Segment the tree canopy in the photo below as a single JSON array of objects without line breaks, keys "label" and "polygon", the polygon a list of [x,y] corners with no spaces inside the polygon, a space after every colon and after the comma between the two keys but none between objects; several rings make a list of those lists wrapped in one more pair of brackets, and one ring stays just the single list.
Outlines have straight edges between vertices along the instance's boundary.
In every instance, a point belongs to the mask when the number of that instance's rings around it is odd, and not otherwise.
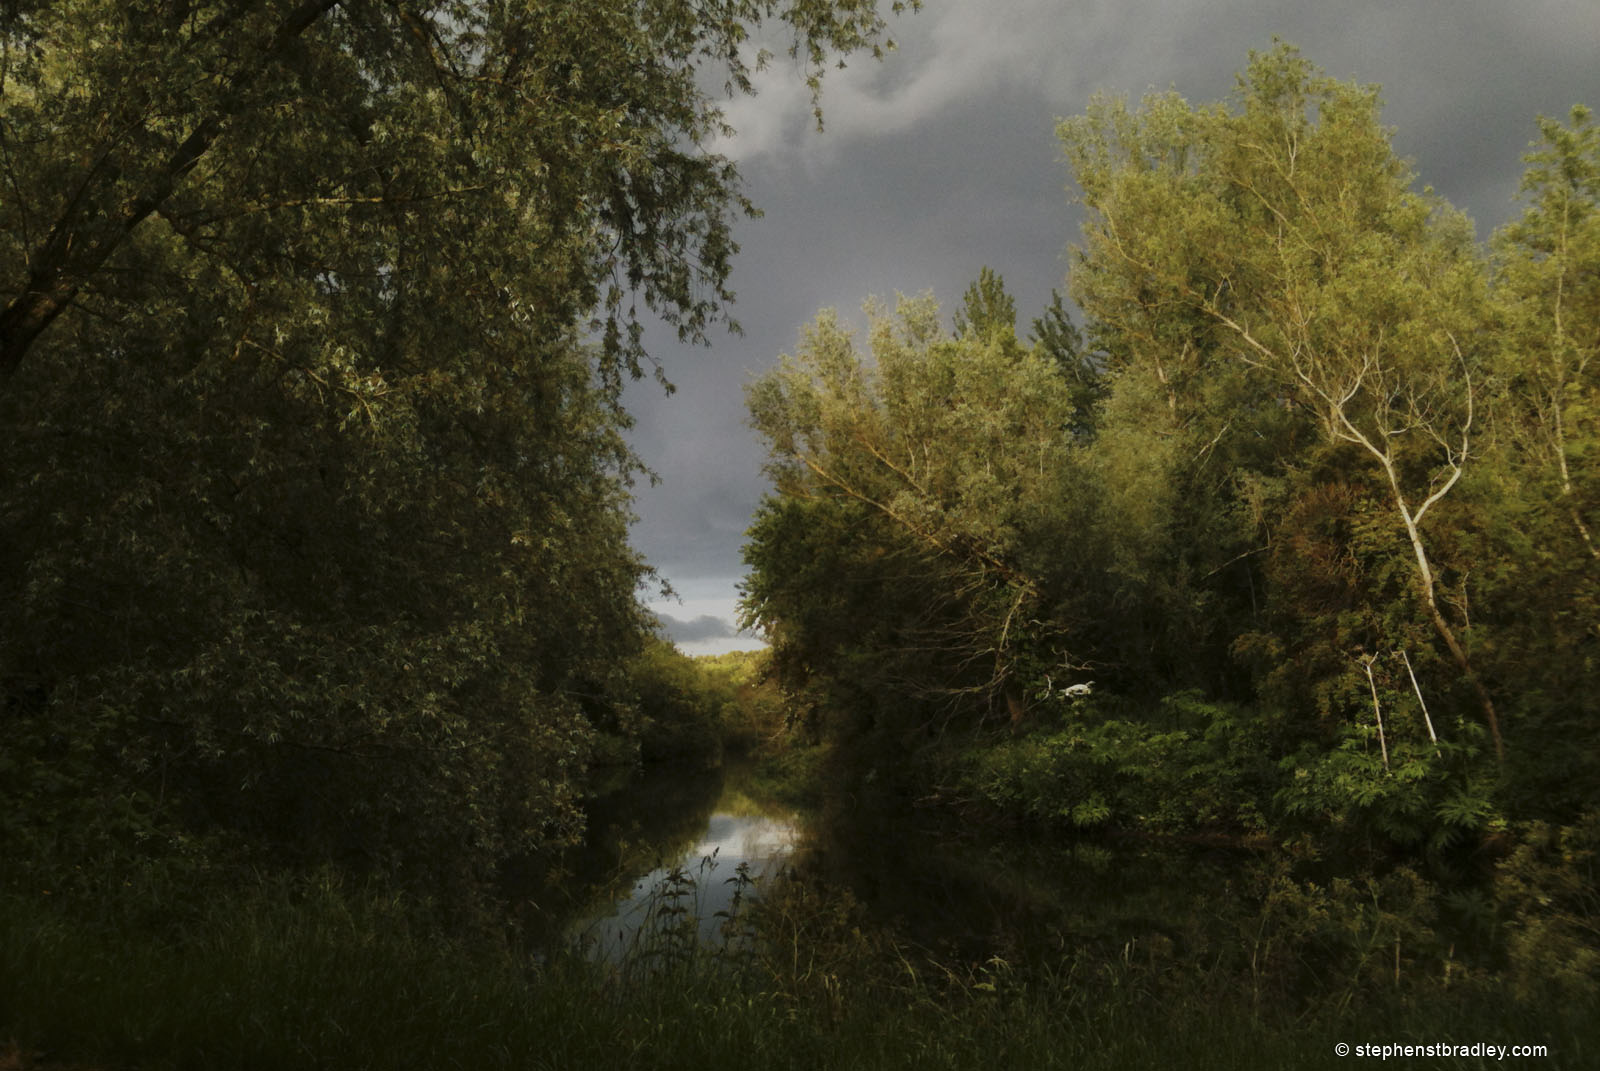
[{"label": "tree canopy", "polygon": [[[1414,553],[1415,591],[1425,615],[1475,688],[1497,750],[1502,750],[1497,715],[1439,601],[1435,565],[1424,530],[1424,517],[1453,490],[1472,457],[1486,354],[1479,342],[1483,310],[1483,273],[1466,222],[1442,203],[1411,191],[1412,175],[1393,152],[1379,119],[1377,91],[1328,80],[1287,49],[1257,56],[1240,82],[1240,109],[1193,109],[1171,95],[1148,99],[1136,114],[1114,101],[1098,100],[1083,119],[1063,124],[1061,134],[1093,216],[1075,280],[1081,302],[1110,312],[1135,361],[1147,362],[1161,378],[1177,413],[1177,375],[1211,375],[1217,364],[1269,386],[1254,393],[1306,406],[1329,444],[1345,444],[1380,472],[1387,502]],[[1161,366],[1174,339],[1183,344],[1172,381]]]},{"label": "tree canopy", "polygon": [[828,313],[749,395],[753,423],[769,444],[774,489],[750,533],[748,607],[775,639],[775,663],[798,687],[828,694],[847,737],[936,692],[980,725],[1003,696],[1013,734],[1044,733],[1034,750],[977,743],[954,791],[1044,810],[1077,825],[1147,822],[1155,798],[1208,785],[1191,822],[1216,821],[1215,792],[1233,793],[1233,822],[1321,820],[1436,849],[1512,815],[1571,818],[1594,799],[1574,786],[1600,768],[1600,727],[1578,699],[1596,686],[1595,414],[1597,137],[1589,111],[1541,122],[1523,186],[1525,213],[1482,247],[1464,216],[1417,182],[1381,121],[1378,90],[1329,79],[1287,44],[1253,55],[1228,101],[1195,105],[1168,91],[1131,103],[1103,95],[1057,129],[1087,214],[1068,283],[1084,324],[1073,326],[1058,295],[1034,325],[1031,349],[1016,341],[1014,301],[987,267],[966,293],[952,333],[939,330],[930,299],[903,304],[898,323],[870,310],[870,355],[861,353]]},{"label": "tree canopy", "polygon": [[639,732],[627,665],[650,631],[636,594],[649,571],[627,543],[630,483],[645,471],[623,441],[622,381],[643,371],[642,322],[653,315],[695,340],[728,315],[732,218],[748,209],[733,164],[705,147],[722,128],[716,85],[747,91],[757,24],[778,21],[813,87],[834,57],[884,46],[884,20],[873,0],[675,0],[646,4],[541,0],[301,0],[276,3],[88,0],[7,5],[0,17],[0,454],[0,672],[10,759],[24,775],[5,778],[8,826],[31,854],[187,852],[215,837],[246,850],[480,883],[507,857],[564,843],[579,829],[583,771],[603,740]]},{"label": "tree canopy", "polygon": [[[170,241],[218,277],[233,336],[250,345],[304,321],[277,308],[271,283],[284,276],[320,279],[328,289],[376,288],[400,303],[429,298],[418,284],[448,267],[452,297],[435,312],[456,312],[468,328],[486,307],[507,309],[548,334],[598,313],[609,371],[639,369],[638,301],[695,339],[724,311],[731,254],[729,211],[745,208],[732,165],[700,148],[723,124],[702,69],[721,69],[729,90],[749,89],[749,30],[764,19],[781,18],[815,93],[829,55],[879,46],[884,25],[874,0],[728,0],[645,5],[447,0],[314,0],[275,4],[148,2],[10,5],[0,24],[4,53],[7,278],[0,279],[0,367],[8,378],[56,318],[115,315],[148,243]],[[470,219],[504,240],[491,246],[461,222]]]},{"label": "tree canopy", "polygon": [[[943,333],[932,298],[902,299],[895,313],[868,306],[870,354],[863,354],[833,314],[824,313],[805,333],[798,354],[749,388],[752,422],[773,447],[772,474],[781,500],[769,501],[754,530],[749,562],[755,568],[750,607],[756,620],[776,629],[813,595],[793,554],[816,555],[823,540],[848,543],[825,553],[846,555],[858,564],[834,575],[861,584],[863,569],[888,588],[898,576],[904,590],[878,604],[904,606],[910,617],[893,625],[899,691],[998,698],[1014,681],[1024,621],[1039,614],[1045,593],[1026,567],[1039,548],[1042,503],[1058,500],[1068,441],[1061,433],[1072,415],[1071,395],[1053,363],[1039,352],[1022,350],[1003,316],[986,331],[969,294],[968,329],[955,338]],[[816,517],[796,530],[780,520],[792,509],[844,513],[857,519],[841,529]],[[861,630],[827,624],[824,642],[847,651],[862,642]],[[986,275],[990,308],[1003,310],[1012,304],[997,276]],[[785,531],[802,545],[786,546]]]}]

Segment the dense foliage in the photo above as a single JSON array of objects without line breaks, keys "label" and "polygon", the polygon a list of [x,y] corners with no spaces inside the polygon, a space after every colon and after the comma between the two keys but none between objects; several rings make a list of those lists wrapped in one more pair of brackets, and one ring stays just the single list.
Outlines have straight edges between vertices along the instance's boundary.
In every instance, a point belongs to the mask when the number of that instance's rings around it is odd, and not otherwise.
[{"label": "dense foliage", "polygon": [[1439,850],[1478,843],[1515,819],[1573,820],[1600,800],[1600,729],[1590,699],[1600,681],[1595,476],[1600,326],[1600,140],[1588,110],[1541,123],[1524,185],[1525,214],[1480,249],[1466,220],[1415,179],[1391,148],[1375,89],[1328,80],[1286,45],[1254,57],[1230,102],[1197,107],[1168,92],[1140,103],[1100,97],[1058,130],[1088,213],[1069,282],[1086,324],[1079,333],[1056,300],[1025,345],[1016,339],[1014,303],[986,268],[947,330],[930,298],[903,300],[895,317],[871,305],[865,349],[828,312],[749,394],[753,424],[769,443],[774,487],[750,532],[747,610],[775,638],[775,661],[795,696],[826,695],[844,736],[878,729],[877,744],[917,754],[930,727],[1008,727],[1004,740],[979,732],[958,758],[927,770],[954,796],[1067,825],[1246,833],[1260,828]]},{"label": "dense foliage", "polygon": [[641,759],[650,763],[679,760],[716,762],[725,748],[746,754],[758,751],[784,734],[785,708],[768,671],[765,651],[739,651],[717,656],[687,657],[663,639],[653,638],[632,664],[629,678],[638,695],[637,710],[640,720],[636,743]]},{"label": "dense foliage", "polygon": [[479,884],[501,859],[570,841],[595,740],[638,731],[628,664],[650,632],[635,595],[648,570],[627,544],[628,484],[644,470],[622,440],[621,382],[641,373],[640,317],[654,314],[695,340],[727,312],[731,219],[746,208],[732,164],[704,147],[723,126],[707,72],[747,90],[752,27],[780,19],[813,85],[829,57],[879,45],[884,24],[872,0],[619,3],[530,0],[312,0],[277,2],[9,3],[0,15],[0,247],[0,733],[0,831],[8,858],[53,863],[89,882],[113,881],[132,858],[335,860],[359,869],[428,876],[436,891]]},{"label": "dense foliage", "polygon": [[[0,1066],[79,1060],[118,1066],[685,1065],[730,1057],[778,1066],[1223,1066],[1304,1063],[1307,1035],[1439,1041],[1484,1032],[1554,1046],[1552,1066],[1584,1067],[1596,1019],[1600,750],[1594,711],[1600,595],[1600,130],[1585,109],[1541,124],[1524,185],[1526,211],[1487,248],[1393,156],[1373,91],[1324,79],[1288,47],[1255,57],[1229,105],[1100,100],[1060,132],[1090,214],[1070,283],[1082,331],[1057,294],[1023,341],[1002,279],[985,268],[947,331],[930,297],[869,309],[868,352],[828,313],[749,397],[776,484],[750,531],[747,615],[774,639],[773,653],[690,660],[658,637],[636,595],[649,570],[626,543],[630,482],[646,471],[625,445],[621,382],[644,371],[640,317],[655,314],[694,340],[725,314],[737,174],[704,144],[722,125],[709,83],[747,90],[752,27],[782,21],[814,90],[829,56],[877,46],[883,26],[874,0],[210,0],[21,0],[0,18],[0,859]],[[890,824],[908,796],[1059,830],[1114,829],[1284,849],[1231,857],[1227,878],[1196,889],[1089,844],[1072,877],[1141,884],[1100,916],[1082,891],[992,865],[1025,839],[986,844],[984,899],[1015,876],[1019,903],[1077,911],[1040,943],[996,933],[976,960],[899,939],[830,873],[851,848],[823,839],[711,950],[669,889],[664,937],[619,970],[519,946],[529,916],[462,911],[531,879],[562,877],[600,768],[765,749],[793,728],[810,742],[768,764],[765,785],[848,821],[875,864],[863,896],[923,885],[906,852],[946,860]]]}]

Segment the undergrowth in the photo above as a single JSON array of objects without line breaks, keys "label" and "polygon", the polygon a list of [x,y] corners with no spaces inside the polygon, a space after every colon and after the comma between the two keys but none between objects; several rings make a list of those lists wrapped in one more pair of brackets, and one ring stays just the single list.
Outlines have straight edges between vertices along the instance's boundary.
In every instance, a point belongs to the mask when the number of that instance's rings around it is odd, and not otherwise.
[{"label": "undergrowth", "polygon": [[[707,948],[693,927],[679,927],[619,966],[569,951],[526,955],[505,941],[444,936],[400,900],[326,880],[268,881],[221,898],[180,929],[131,928],[87,921],[72,905],[13,890],[0,896],[0,1043],[11,1039],[18,1067],[217,1068],[678,1068],[715,1063],[783,1068],[1183,1067],[1230,1069],[1337,1066],[1336,1042],[1548,1044],[1542,1068],[1594,1067],[1597,1005],[1592,985],[1529,993],[1486,974],[1424,972],[1408,957],[1405,977],[1389,978],[1388,938],[1374,939],[1345,982],[1310,1002],[1276,999],[1271,983],[1288,979],[1313,955],[1283,918],[1316,918],[1325,937],[1340,910],[1378,935],[1395,909],[1382,904],[1362,915],[1359,895],[1333,896],[1287,882],[1270,891],[1257,933],[1241,932],[1233,955],[1190,956],[1133,941],[1113,954],[1067,950],[1054,957],[992,957],[980,963],[939,962],[873,925],[849,892],[791,875],[768,886],[754,908],[726,921],[746,938],[732,953]],[[1528,844],[1523,870],[1560,865],[1559,837]],[[1470,1059],[1408,1062],[1410,1067],[1485,1067]],[[1574,886],[1570,907],[1588,895]]]}]

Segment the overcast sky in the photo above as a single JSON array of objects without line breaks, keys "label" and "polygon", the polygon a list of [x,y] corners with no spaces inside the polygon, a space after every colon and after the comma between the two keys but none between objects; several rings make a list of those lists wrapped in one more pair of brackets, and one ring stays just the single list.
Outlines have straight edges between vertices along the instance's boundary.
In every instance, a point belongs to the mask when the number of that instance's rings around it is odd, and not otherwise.
[{"label": "overcast sky", "polygon": [[879,63],[859,57],[824,80],[825,133],[816,134],[800,73],[782,57],[757,79],[759,95],[730,102],[727,115],[739,133],[720,149],[740,162],[748,193],[766,215],[738,225],[734,285],[743,336],[721,335],[710,348],[682,348],[657,332],[651,349],[679,390],[669,397],[648,379],[631,387],[626,401],[638,422],[631,441],[662,482],[638,489],[634,543],[681,595],[681,602],[651,602],[685,651],[702,654],[758,644],[733,633],[743,534],[764,490],[761,446],[744,422],[743,385],[794,348],[801,327],[829,306],[860,326],[863,300],[932,290],[948,315],[985,264],[1000,272],[1017,301],[1020,331],[1045,308],[1052,288],[1065,289],[1066,252],[1082,220],[1053,132],[1057,119],[1081,113],[1096,90],[1130,95],[1172,87],[1194,103],[1226,98],[1249,55],[1282,37],[1334,78],[1379,84],[1397,150],[1433,188],[1476,221],[1480,239],[1509,219],[1536,115],[1565,116],[1575,103],[1600,109],[1600,0],[926,0],[923,12],[892,21],[898,49]]}]

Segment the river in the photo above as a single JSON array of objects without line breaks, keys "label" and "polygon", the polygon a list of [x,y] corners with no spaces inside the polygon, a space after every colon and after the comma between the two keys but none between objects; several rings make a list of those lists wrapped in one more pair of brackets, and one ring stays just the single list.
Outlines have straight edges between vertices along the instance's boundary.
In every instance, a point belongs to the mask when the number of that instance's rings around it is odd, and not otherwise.
[{"label": "river", "polygon": [[559,891],[546,899],[555,932],[607,959],[617,960],[664,923],[695,934],[703,944],[716,945],[728,914],[787,864],[852,895],[878,921],[904,939],[944,957],[975,961],[994,954],[1028,956],[1093,945],[1114,952],[1180,949],[1241,879],[1242,853],[1136,842],[1095,843],[988,828],[857,786],[805,814],[753,792],[749,766],[732,764],[718,770],[658,769],[592,802],[587,843],[569,857]]},{"label": "river", "polygon": [[596,955],[616,961],[666,918],[679,924],[687,914],[700,941],[717,944],[726,913],[755,892],[755,886],[773,876],[802,840],[805,823],[795,810],[749,794],[751,765],[733,761],[719,768],[667,765],[650,767],[630,780],[621,779],[587,804],[587,832],[583,843],[565,854],[556,866],[519,873],[505,892],[522,906],[518,916],[535,945],[580,945]]}]

